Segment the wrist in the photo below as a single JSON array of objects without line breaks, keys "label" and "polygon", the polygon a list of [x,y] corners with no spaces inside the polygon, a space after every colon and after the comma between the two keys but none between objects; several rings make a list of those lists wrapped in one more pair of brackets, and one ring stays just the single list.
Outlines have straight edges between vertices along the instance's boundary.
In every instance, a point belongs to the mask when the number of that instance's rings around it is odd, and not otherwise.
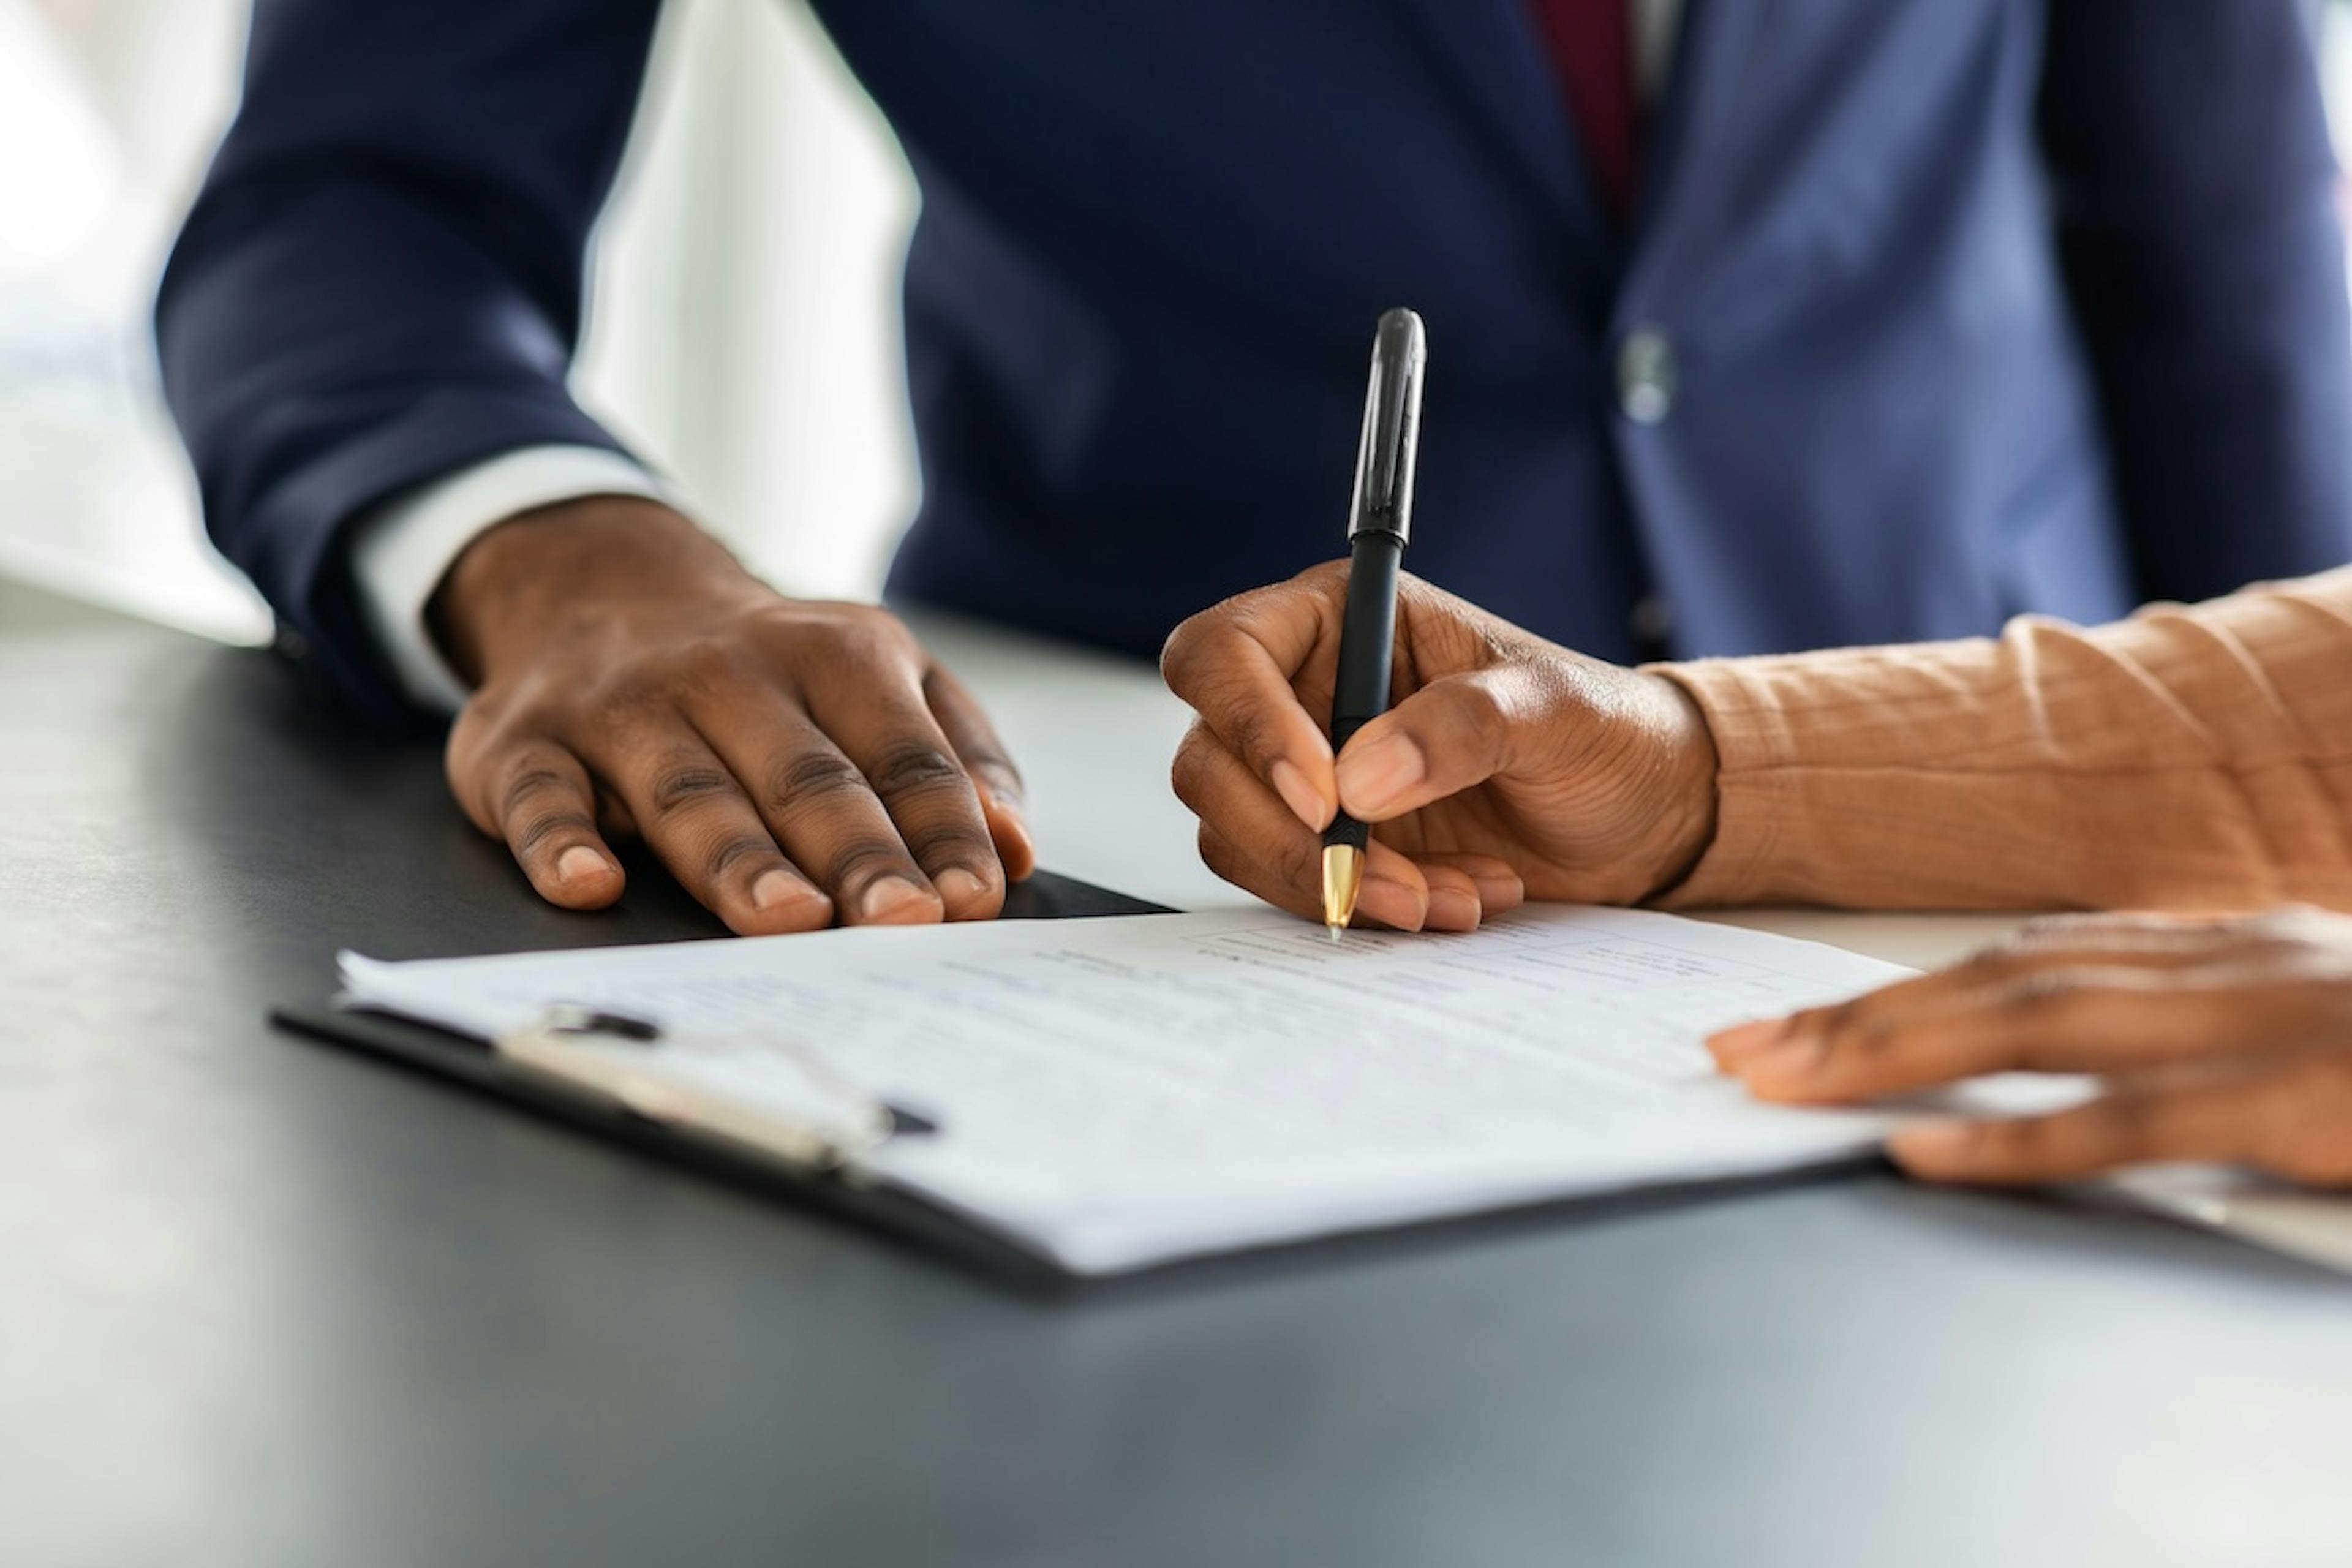
[{"label": "wrist", "polygon": [[517,514],[488,528],[467,545],[447,570],[427,607],[427,626],[451,664],[469,685],[478,685],[511,656],[543,643],[551,629],[570,619],[614,614],[635,603],[760,591],[760,585],[719,542],[672,507],[639,497],[604,496],[566,501]]}]

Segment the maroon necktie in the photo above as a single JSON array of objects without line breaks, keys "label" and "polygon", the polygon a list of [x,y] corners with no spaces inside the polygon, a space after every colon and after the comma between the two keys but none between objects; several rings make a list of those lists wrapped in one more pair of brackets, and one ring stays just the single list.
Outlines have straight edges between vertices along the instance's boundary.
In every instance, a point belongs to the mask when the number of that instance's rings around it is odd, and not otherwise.
[{"label": "maroon necktie", "polygon": [[1550,51],[1598,184],[1612,214],[1622,222],[1630,212],[1638,171],[1642,111],[1634,79],[1630,9],[1633,0],[1529,0]]}]

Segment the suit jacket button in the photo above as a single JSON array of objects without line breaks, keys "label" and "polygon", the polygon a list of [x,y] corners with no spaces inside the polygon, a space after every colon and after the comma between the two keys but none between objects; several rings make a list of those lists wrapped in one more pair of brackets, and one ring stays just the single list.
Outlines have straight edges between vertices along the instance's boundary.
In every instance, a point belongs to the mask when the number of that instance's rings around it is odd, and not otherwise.
[{"label": "suit jacket button", "polygon": [[1654,426],[1663,422],[1671,413],[1678,387],[1678,367],[1672,340],[1663,328],[1646,324],[1629,332],[1620,346],[1615,368],[1619,405],[1625,417],[1638,425]]}]

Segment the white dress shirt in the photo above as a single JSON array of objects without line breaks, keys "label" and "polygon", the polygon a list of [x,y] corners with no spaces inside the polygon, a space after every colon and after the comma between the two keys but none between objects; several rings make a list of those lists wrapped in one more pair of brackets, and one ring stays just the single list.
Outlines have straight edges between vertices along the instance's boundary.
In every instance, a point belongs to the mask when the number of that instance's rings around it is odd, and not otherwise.
[{"label": "white dress shirt", "polygon": [[[468,694],[430,635],[425,612],[431,597],[452,564],[473,540],[496,523],[536,508],[596,496],[623,495],[667,500],[663,484],[642,467],[608,450],[590,447],[548,446],[509,452],[455,471],[376,509],[354,526],[351,565],[363,611],[408,696],[428,708],[454,713]],[[1631,0],[1635,82],[1643,98],[1654,100],[1663,88],[1677,37],[1685,0]]]}]

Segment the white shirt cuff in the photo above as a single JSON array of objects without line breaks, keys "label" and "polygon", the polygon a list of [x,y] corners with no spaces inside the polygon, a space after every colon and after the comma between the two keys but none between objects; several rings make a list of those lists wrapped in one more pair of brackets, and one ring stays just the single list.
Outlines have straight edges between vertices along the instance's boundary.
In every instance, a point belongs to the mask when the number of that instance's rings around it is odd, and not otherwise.
[{"label": "white shirt cuff", "polygon": [[536,508],[604,494],[667,500],[661,484],[640,465],[608,450],[588,447],[552,446],[520,449],[457,470],[378,508],[354,526],[350,563],[364,615],[408,696],[430,709],[452,713],[464,704],[468,691],[436,645],[426,624],[426,607],[451,565],[475,538],[497,523]]}]

